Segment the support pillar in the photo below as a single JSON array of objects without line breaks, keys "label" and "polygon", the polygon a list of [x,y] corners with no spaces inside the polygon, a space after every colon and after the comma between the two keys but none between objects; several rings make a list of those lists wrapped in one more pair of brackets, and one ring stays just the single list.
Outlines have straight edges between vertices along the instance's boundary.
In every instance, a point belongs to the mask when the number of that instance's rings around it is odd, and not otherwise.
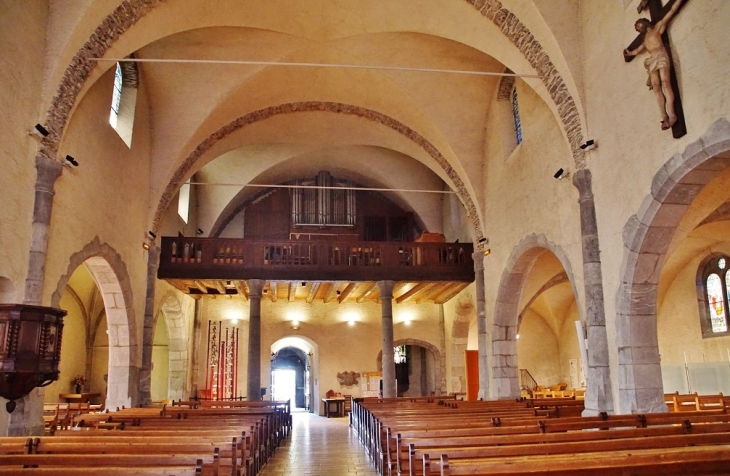
[{"label": "support pillar", "polygon": [[250,306],[249,321],[248,355],[247,378],[247,397],[248,401],[260,401],[261,399],[261,306],[262,292],[265,284],[265,280],[255,279],[247,280],[247,284],[249,289],[249,299]]},{"label": "support pillar", "polygon": [[[63,165],[59,162],[40,153],[36,158],[35,163],[37,174],[35,189],[33,217],[31,227],[31,240],[29,246],[29,259],[25,285],[23,303],[33,305],[42,305],[43,291],[45,275],[45,267],[53,202],[55,182],[62,172]],[[16,401],[16,409],[8,416],[7,427],[0,430],[3,436],[16,436],[43,435],[44,424],[42,418],[42,407],[44,391],[40,389],[35,389],[29,394]]]},{"label": "support pillar", "polygon": [[382,361],[383,395],[384,398],[392,398],[397,397],[395,372],[394,351],[393,314],[392,308],[394,281],[387,280],[377,282],[380,292],[382,315]]},{"label": "support pillar", "polygon": [[155,284],[159,263],[160,247],[153,246],[148,249],[146,295],[144,313],[143,340],[142,345],[142,362],[140,371],[138,400],[141,405],[145,406],[151,404],[151,386],[152,356],[154,340],[154,318]]},{"label": "support pillar", "polygon": [[584,416],[593,416],[601,412],[614,413],[614,409],[609,362],[601,262],[594,197],[592,190],[592,175],[589,169],[582,169],[573,174],[573,183],[579,191],[579,199],[582,242],[587,340],[587,363],[583,363],[587,369],[587,385]]},{"label": "support pillar", "polygon": [[45,275],[45,264],[47,251],[54,192],[54,183],[61,174],[63,166],[60,162],[43,155],[37,155],[36,160],[37,177],[36,181],[31,239],[29,253],[29,261],[24,294],[24,304],[42,305],[43,286]]},{"label": "support pillar", "polygon": [[193,328],[193,337],[191,355],[191,366],[192,380],[191,395],[197,397],[199,388],[198,384],[200,363],[200,359],[201,329],[203,318],[203,299],[201,298],[195,300],[195,304]]},{"label": "support pillar", "polygon": [[479,383],[478,400],[487,400],[489,389],[489,374],[488,337],[486,317],[485,289],[484,272],[484,256],[483,251],[478,250],[472,254],[475,273],[476,299],[477,322],[478,338]]}]

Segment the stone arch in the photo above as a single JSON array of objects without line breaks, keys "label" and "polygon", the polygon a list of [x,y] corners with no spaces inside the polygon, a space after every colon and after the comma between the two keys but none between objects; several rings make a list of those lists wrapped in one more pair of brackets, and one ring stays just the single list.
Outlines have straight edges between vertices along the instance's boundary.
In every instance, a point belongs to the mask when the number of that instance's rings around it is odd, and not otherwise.
[{"label": "stone arch", "polygon": [[526,278],[530,270],[540,255],[547,250],[557,257],[564,269],[577,301],[574,274],[567,256],[561,247],[552,243],[542,234],[533,234],[520,241],[513,250],[503,272],[495,305],[492,335],[492,375],[493,381],[490,387],[493,398],[516,398],[520,396],[516,338],[519,316],[523,310],[518,306]]},{"label": "stone arch", "polygon": [[714,122],[700,138],[687,146],[683,153],[674,155],[658,171],[652,180],[651,191],[645,198],[636,214],[629,218],[623,229],[624,252],[620,272],[621,280],[616,299],[616,328],[618,352],[619,413],[655,412],[666,411],[663,396],[663,386],[659,355],[656,312],[659,278],[670,243],[686,211],[697,195],[719,172],[730,166],[730,122],[722,118]]},{"label": "stone arch", "polygon": [[59,279],[56,289],[51,298],[51,307],[58,307],[69,279],[78,266],[83,265],[87,268],[102,296],[105,308],[108,328],[109,350],[109,363],[106,402],[105,407],[109,409],[135,406],[138,402],[139,368],[135,361],[138,351],[135,314],[133,304],[133,295],[126,266],[120,255],[109,244],[102,244],[97,236],[80,251],[70,257],[66,273]]},{"label": "stone arch", "polygon": [[[445,375],[444,371],[445,367],[445,360],[444,356],[437,347],[427,341],[423,341],[418,339],[407,338],[405,339],[399,339],[394,341],[394,346],[403,346],[401,345],[418,346],[424,348],[431,354],[436,364],[434,371],[434,379],[437,387],[443,395],[446,392],[445,385]],[[378,352],[376,364],[378,371],[382,371],[382,349]]]},{"label": "stone arch", "polygon": [[283,114],[307,112],[326,112],[356,116],[388,127],[412,141],[432,157],[447,174],[452,181],[457,193],[466,209],[474,230],[476,243],[483,237],[482,227],[477,208],[462,179],[437,148],[424,137],[406,125],[391,117],[376,111],[353,105],[332,102],[308,101],[304,102],[289,103],[269,107],[251,112],[232,121],[211,134],[196,147],[192,151],[179,166],[170,179],[160,199],[151,227],[153,232],[157,232],[168,207],[180,187],[179,183],[184,183],[198,160],[219,141],[246,126]]},{"label": "stone arch", "polygon": [[270,349],[271,353],[276,353],[280,350],[287,347],[293,347],[303,351],[307,355],[310,375],[310,411],[319,416],[321,409],[321,397],[325,396],[320,394],[320,377],[319,373],[320,363],[319,345],[315,341],[308,337],[300,335],[291,335],[280,338],[271,344]]},{"label": "stone arch", "polygon": [[180,302],[173,293],[169,293],[163,300],[160,309],[160,314],[164,317],[168,334],[169,342],[169,365],[168,388],[168,399],[175,400],[180,400],[185,398],[186,393],[186,385],[188,373],[188,365],[189,357],[187,328],[186,323],[187,321],[185,313]]}]

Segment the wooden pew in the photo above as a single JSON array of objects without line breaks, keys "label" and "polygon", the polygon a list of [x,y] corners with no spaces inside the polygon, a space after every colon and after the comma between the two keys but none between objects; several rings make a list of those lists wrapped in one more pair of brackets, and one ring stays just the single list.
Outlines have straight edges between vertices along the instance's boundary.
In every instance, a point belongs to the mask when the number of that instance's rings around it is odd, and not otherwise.
[{"label": "wooden pew", "polygon": [[447,455],[450,462],[465,459],[479,459],[552,454],[569,454],[589,452],[601,452],[617,450],[633,450],[651,448],[663,448],[702,445],[730,444],[730,423],[702,424],[689,427],[677,426],[657,426],[648,428],[628,429],[606,431],[574,432],[533,435],[515,435],[507,437],[485,437],[463,438],[458,442],[451,439],[411,439],[408,448],[408,459],[402,462],[398,474],[421,475],[437,474],[438,464],[431,463],[431,470],[425,462],[433,455]]},{"label": "wooden pew", "polygon": [[503,458],[496,461],[488,459],[471,459],[450,461],[446,455],[440,457],[440,476],[456,476],[467,475],[476,476],[499,475],[558,475],[565,476],[590,474],[592,476],[654,476],[658,474],[665,476],[696,474],[708,475],[713,474],[726,474],[730,465],[730,445],[713,445],[707,446],[632,450],[633,451],[615,451],[562,455],[551,455]]}]

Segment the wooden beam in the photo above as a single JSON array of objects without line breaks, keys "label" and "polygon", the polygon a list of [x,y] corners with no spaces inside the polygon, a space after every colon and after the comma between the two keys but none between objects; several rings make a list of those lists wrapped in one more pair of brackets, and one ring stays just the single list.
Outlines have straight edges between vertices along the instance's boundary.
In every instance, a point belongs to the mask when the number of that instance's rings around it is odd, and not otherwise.
[{"label": "wooden beam", "polygon": [[277,282],[275,281],[271,281],[270,284],[269,294],[270,292],[270,298],[272,302],[277,302],[278,295]]},{"label": "wooden beam", "polygon": [[222,295],[226,295],[226,289],[224,281],[216,280],[214,283],[216,290]]},{"label": "wooden beam", "polygon": [[294,302],[296,298],[296,283],[294,282],[289,282],[288,289],[288,301],[290,302]]},{"label": "wooden beam", "polygon": [[352,293],[357,286],[357,283],[351,282],[350,282],[340,294],[338,298],[338,302],[341,303]]},{"label": "wooden beam", "polygon": [[375,282],[371,282],[367,287],[360,297],[358,297],[356,301],[357,303],[361,303],[373,292],[375,288],[377,283]]},{"label": "wooden beam", "polygon": [[311,284],[306,302],[311,304],[314,299],[319,288],[321,284],[321,282],[315,282]]},{"label": "wooden beam", "polygon": [[202,281],[198,280],[194,280],[193,284],[204,294],[208,294],[208,292],[207,288]]},{"label": "wooden beam", "polygon": [[330,302],[336,295],[336,292],[338,288],[341,284],[340,282],[333,282],[330,287],[327,293],[323,299],[323,302],[326,303]]},{"label": "wooden beam", "polygon": [[243,283],[243,282],[239,280],[234,280],[234,284],[238,293],[244,300],[248,300],[248,293],[247,289]]},{"label": "wooden beam", "polygon": [[432,286],[427,290],[422,293],[420,293],[416,300],[417,304],[425,301],[432,300],[436,297],[444,292],[447,287],[454,283],[446,282],[434,282]]},{"label": "wooden beam", "polygon": [[407,291],[395,299],[396,303],[401,303],[416,295],[426,288],[429,283],[422,283],[417,284]]},{"label": "wooden beam", "polygon": [[453,287],[448,293],[443,293],[435,298],[434,302],[438,304],[442,304],[446,302],[455,296],[469,285],[471,283],[455,283]]}]

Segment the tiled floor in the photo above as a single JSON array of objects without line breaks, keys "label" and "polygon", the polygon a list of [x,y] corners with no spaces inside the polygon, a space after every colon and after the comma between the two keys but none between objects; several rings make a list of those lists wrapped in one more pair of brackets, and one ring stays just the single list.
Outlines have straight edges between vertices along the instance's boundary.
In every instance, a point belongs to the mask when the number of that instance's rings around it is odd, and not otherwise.
[{"label": "tiled floor", "polygon": [[372,465],[359,441],[356,433],[350,429],[347,418],[326,418],[307,413],[294,412],[293,417],[293,431],[286,443],[277,449],[273,457],[262,471],[260,476],[362,476],[377,476],[377,471]]}]

